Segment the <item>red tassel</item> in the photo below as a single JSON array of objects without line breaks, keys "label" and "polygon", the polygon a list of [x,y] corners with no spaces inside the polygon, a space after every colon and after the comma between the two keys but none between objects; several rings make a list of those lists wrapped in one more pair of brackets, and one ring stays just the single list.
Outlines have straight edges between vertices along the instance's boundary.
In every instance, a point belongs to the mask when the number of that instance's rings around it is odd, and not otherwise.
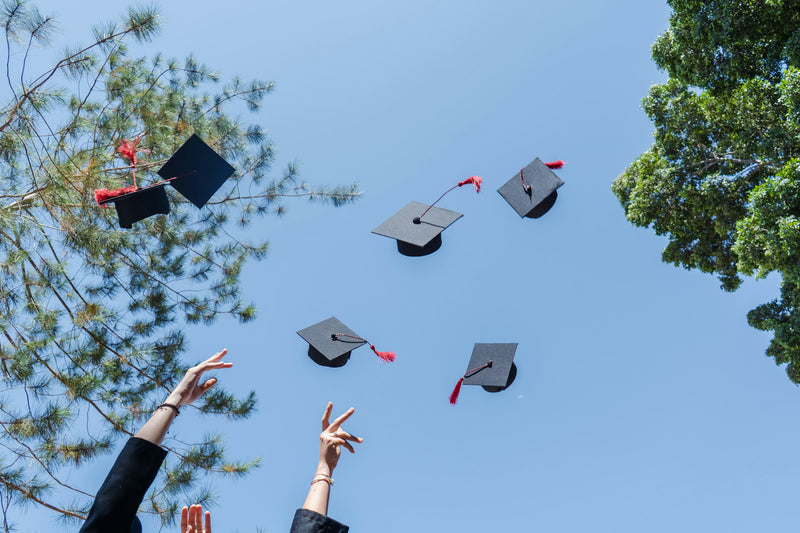
[{"label": "red tassel", "polygon": [[467,179],[458,183],[459,188],[464,185],[472,183],[475,188],[477,193],[479,193],[481,188],[482,178],[479,176],[472,176]]},{"label": "red tassel", "polygon": [[450,404],[455,405],[459,396],[462,384],[462,383],[464,379],[462,376],[458,381],[451,394],[449,399],[450,403]]},{"label": "red tassel", "polygon": [[370,345],[370,347],[377,356],[386,362],[393,362],[396,357],[396,352],[381,352],[377,351],[374,345]]},{"label": "red tassel", "polygon": [[135,167],[137,163],[137,158],[136,156],[138,151],[137,147],[142,137],[138,137],[131,141],[124,139],[117,149],[118,152],[124,157],[130,161],[132,166]]},{"label": "red tassel", "polygon": [[126,194],[134,192],[138,190],[136,186],[128,186],[119,189],[109,190],[104,188],[100,189],[94,190],[94,194],[97,204],[104,208],[108,206],[102,206],[100,202],[116,197]]},{"label": "red tassel", "polygon": [[554,161],[545,163],[546,166],[551,169],[559,169],[563,167],[565,163],[563,160],[558,160]]}]

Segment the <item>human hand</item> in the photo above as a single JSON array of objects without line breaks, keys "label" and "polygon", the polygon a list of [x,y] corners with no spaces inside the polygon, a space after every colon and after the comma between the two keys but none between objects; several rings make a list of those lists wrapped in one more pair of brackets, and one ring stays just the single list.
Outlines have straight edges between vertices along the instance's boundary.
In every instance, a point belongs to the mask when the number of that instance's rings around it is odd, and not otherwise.
[{"label": "human hand", "polygon": [[341,424],[349,418],[354,412],[354,407],[349,409],[332,423],[329,422],[333,404],[329,401],[322,418],[322,432],[320,436],[320,451],[319,464],[317,474],[327,474],[329,477],[337,465],[339,459],[341,446],[343,446],[353,454],[355,451],[350,441],[359,443],[363,443],[363,439],[352,435],[340,428]]},{"label": "human hand", "polygon": [[203,528],[202,520],[203,516],[202,505],[193,505],[189,508],[185,507],[182,508],[181,517],[181,533],[211,533],[211,520],[209,511],[205,511],[205,528]]},{"label": "human hand", "polygon": [[220,360],[227,354],[227,349],[223,349],[205,361],[189,369],[182,380],[168,397],[166,402],[177,407],[190,404],[196,400],[212,387],[217,382],[217,378],[210,378],[200,385],[199,381],[203,373],[210,370],[233,367],[231,363]]}]

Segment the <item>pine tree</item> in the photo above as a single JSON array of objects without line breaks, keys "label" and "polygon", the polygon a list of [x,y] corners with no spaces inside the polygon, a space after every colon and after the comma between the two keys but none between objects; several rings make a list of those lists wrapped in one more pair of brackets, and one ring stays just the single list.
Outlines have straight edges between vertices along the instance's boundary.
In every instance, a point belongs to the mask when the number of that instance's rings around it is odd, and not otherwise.
[{"label": "pine tree", "polygon": [[[14,526],[8,514],[13,506],[34,503],[76,520],[86,514],[93,495],[66,483],[62,474],[112,450],[113,443],[131,434],[184,373],[182,324],[209,324],[226,315],[244,322],[254,319],[256,309],[241,296],[240,275],[245,262],[265,258],[267,242],[245,242],[232,236],[266,215],[282,215],[282,198],[301,195],[343,206],[358,196],[357,186],[313,189],[297,181],[297,168],[291,164],[277,179],[270,176],[275,151],[261,127],[230,116],[228,108],[256,111],[274,84],[262,81],[221,83],[217,75],[191,57],[184,61],[130,56],[129,44],[153,39],[159,31],[158,13],[152,8],[130,9],[120,23],[96,26],[90,45],[65,52],[52,68],[31,76],[27,62],[33,47],[53,44],[55,22],[24,0],[4,0],[0,6],[7,51],[6,102],[0,114],[0,166],[3,182],[0,197],[0,363],[2,390],[0,397],[0,500],[6,532]],[[119,230],[114,211],[96,206],[92,190],[131,185],[131,165],[116,149],[126,140],[139,139],[138,180],[142,185],[193,132],[200,136],[238,170],[207,206],[199,210],[171,193],[172,212],[137,222],[132,230]],[[157,480],[144,507],[169,523],[175,514],[178,499],[204,473],[244,474],[254,463],[229,460],[217,435],[197,445],[171,449],[167,472]],[[207,395],[199,409],[206,414],[236,419],[248,417],[257,402],[252,392],[239,398],[221,389]]]}]

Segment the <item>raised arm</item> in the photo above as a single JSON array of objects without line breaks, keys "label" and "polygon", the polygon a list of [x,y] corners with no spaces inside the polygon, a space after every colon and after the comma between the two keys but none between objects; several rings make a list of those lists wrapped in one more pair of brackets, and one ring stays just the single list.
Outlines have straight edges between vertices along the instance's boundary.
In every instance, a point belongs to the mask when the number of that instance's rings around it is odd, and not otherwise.
[{"label": "raised arm", "polygon": [[351,408],[331,423],[330,418],[333,404],[329,402],[322,417],[322,432],[320,436],[320,453],[315,476],[311,482],[311,486],[303,507],[296,512],[291,528],[290,533],[347,533],[348,527],[326,516],[327,515],[330,490],[333,483],[332,474],[338,463],[342,445],[352,453],[356,452],[350,442],[362,443],[363,439],[352,435],[340,427],[355,411]]},{"label": "raised arm", "polygon": [[329,402],[323,415],[322,422],[322,432],[320,436],[320,454],[315,476],[312,481],[309,492],[302,509],[311,510],[323,515],[327,515],[330,491],[333,481],[332,474],[338,463],[342,446],[352,453],[356,452],[349,441],[361,443],[363,439],[354,436],[343,430],[341,426],[354,412],[354,407],[349,409],[332,423],[329,422],[333,404]]},{"label": "raised arm", "polygon": [[166,451],[159,447],[181,406],[191,404],[216,383],[216,379],[212,378],[200,383],[202,375],[206,371],[223,368],[229,368],[233,364],[220,361],[228,351],[222,350],[204,362],[189,369],[184,377],[162,405],[158,407],[142,428],[127,442],[99,490],[89,514],[80,531],[82,533],[105,533],[134,531],[132,524],[139,524],[135,514],[166,455]]}]

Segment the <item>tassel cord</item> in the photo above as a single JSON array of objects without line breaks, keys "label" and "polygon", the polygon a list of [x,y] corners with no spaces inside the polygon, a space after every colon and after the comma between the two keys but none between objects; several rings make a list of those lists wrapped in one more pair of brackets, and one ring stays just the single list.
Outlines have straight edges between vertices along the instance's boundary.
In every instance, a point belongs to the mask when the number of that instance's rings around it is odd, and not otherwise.
[{"label": "tassel cord", "polygon": [[493,360],[490,360],[489,362],[481,366],[471,370],[468,370],[463,377],[464,379],[469,378],[473,376],[483,370],[487,368],[491,368],[493,364]]},{"label": "tassel cord", "polygon": [[381,359],[386,362],[393,362],[397,355],[393,352],[381,352],[376,349],[375,346],[365,339],[364,338],[352,335],[340,333],[333,333],[330,337],[334,340],[338,340],[338,337],[346,337],[361,341],[365,343],[369,344],[371,350]]},{"label": "tassel cord", "polygon": [[[424,215],[437,203],[447,194],[453,190],[457,187],[459,187],[458,183],[446,191],[434,202],[418,217],[416,217],[415,221],[417,220],[421,220]],[[418,223],[420,222],[415,222]]]}]

